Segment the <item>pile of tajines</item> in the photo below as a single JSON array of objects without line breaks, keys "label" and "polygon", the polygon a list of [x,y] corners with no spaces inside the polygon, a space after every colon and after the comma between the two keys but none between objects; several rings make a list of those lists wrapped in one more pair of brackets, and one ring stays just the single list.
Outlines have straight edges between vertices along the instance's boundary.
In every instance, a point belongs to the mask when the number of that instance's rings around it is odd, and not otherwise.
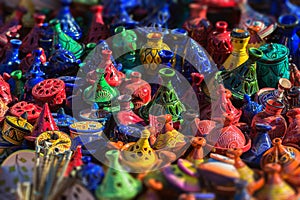
[{"label": "pile of tajines", "polygon": [[[300,5],[288,0],[283,4],[275,3],[269,7],[267,1],[220,1],[157,1],[110,0],[96,1],[69,0],[51,1],[21,0],[17,3],[6,1],[0,3],[0,119],[1,126],[0,143],[0,187],[1,199],[37,200],[76,199],[133,199],[144,200],[173,199],[192,200],[201,199],[268,200],[291,200],[300,198],[300,70],[300,48],[299,27]],[[254,9],[260,3],[265,6],[259,12]],[[275,12],[276,5],[283,8]]]}]

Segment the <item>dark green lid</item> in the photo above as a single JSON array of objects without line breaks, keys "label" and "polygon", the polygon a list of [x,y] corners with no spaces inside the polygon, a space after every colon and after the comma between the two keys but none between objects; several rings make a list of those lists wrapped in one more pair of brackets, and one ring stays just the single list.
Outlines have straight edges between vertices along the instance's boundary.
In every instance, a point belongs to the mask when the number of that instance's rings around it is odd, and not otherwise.
[{"label": "dark green lid", "polygon": [[278,62],[286,58],[288,58],[287,57],[289,53],[289,49],[285,46],[284,45],[275,43],[270,43],[272,44],[267,44],[263,45],[259,48],[263,53],[263,55],[261,59],[257,62],[268,63],[273,63]]}]

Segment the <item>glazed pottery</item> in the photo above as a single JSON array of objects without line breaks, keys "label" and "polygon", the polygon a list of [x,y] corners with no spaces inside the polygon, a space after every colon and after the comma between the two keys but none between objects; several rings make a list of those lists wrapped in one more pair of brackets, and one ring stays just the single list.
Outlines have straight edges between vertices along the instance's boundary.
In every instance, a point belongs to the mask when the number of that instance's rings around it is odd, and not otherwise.
[{"label": "glazed pottery", "polygon": [[19,48],[22,43],[21,41],[16,39],[12,39],[10,42],[11,46],[11,49],[5,53],[5,58],[0,65],[0,70],[1,76],[4,72],[8,73],[11,73],[12,71],[17,70],[21,61],[20,62],[19,55]]},{"label": "glazed pottery", "polygon": [[74,151],[71,158],[66,171],[65,174],[67,176],[69,176],[73,170],[75,170],[79,168],[84,165],[83,161],[82,150],[82,146],[80,145],[78,145]]},{"label": "glazed pottery", "polygon": [[169,46],[168,46],[164,43],[163,42],[163,37],[162,33],[156,32],[152,32],[147,35],[147,43],[141,48],[140,53],[140,59],[147,73],[154,74],[157,72],[158,63],[159,64],[161,63],[161,59],[159,55],[158,56],[159,51],[164,50],[170,50]]},{"label": "glazed pottery", "polygon": [[5,118],[5,116],[6,114],[9,109],[9,108],[0,98],[0,122],[2,122]]},{"label": "glazed pottery", "polygon": [[295,193],[294,189],[285,182],[280,175],[281,166],[279,164],[273,163],[269,163],[264,166],[264,170],[267,174],[267,179],[266,183],[263,187],[255,196],[259,199],[265,200],[270,199],[278,200],[285,199],[295,199]]},{"label": "glazed pottery", "polygon": [[11,91],[13,96],[19,99],[21,99],[23,97],[24,91],[24,83],[22,79],[23,78],[22,71],[20,70],[16,70],[9,74],[11,78],[7,81],[11,84]]},{"label": "glazed pottery", "polygon": [[5,117],[4,124],[2,128],[2,137],[7,141],[14,145],[21,145],[24,139],[24,136],[29,135],[31,132],[33,128],[31,124],[28,122],[27,121],[27,115],[26,113],[19,117],[9,116],[7,116]]},{"label": "glazed pottery", "polygon": [[250,25],[247,29],[249,31],[250,35],[250,39],[248,44],[248,48],[251,47],[258,48],[264,44],[265,42],[261,37],[259,34],[259,32],[264,28],[260,26],[261,22],[259,21],[257,21],[252,24],[254,25]]},{"label": "glazed pottery", "polygon": [[[291,58],[292,58],[294,62],[298,59],[297,56],[297,51],[299,47],[300,38],[299,37],[297,34],[299,22],[299,18],[295,15],[289,14],[283,14],[285,15],[281,15],[278,19],[279,27],[282,29],[279,41],[279,43],[285,45],[289,50],[290,54],[289,54]],[[300,63],[297,63],[297,65],[300,64]]]},{"label": "glazed pottery", "polygon": [[43,24],[46,17],[45,15],[39,14],[34,14],[34,18],[35,24],[33,28],[31,30],[24,38],[20,47],[20,51],[25,54],[30,53],[33,49],[37,49],[39,46],[38,42],[39,42],[40,35],[40,31],[42,24]]},{"label": "glazed pottery", "polygon": [[104,41],[109,35],[109,31],[107,25],[104,23],[102,15],[103,7],[104,6],[99,5],[95,5],[91,7],[91,11],[93,12],[93,17],[86,40],[85,41],[86,45],[88,43],[97,43],[101,40],[103,39]]},{"label": "glazed pottery", "polygon": [[36,120],[37,120],[40,115],[41,112],[41,108],[38,106],[32,103],[29,103],[25,101],[20,101],[12,106],[9,111],[11,115],[18,117],[19,117],[26,112],[27,114],[27,119],[29,123],[34,124]]},{"label": "glazed pottery", "polygon": [[50,23],[43,23],[42,27],[41,27],[39,43],[39,46],[45,50],[45,55],[48,57],[46,58],[50,57],[50,56],[52,52],[53,37],[54,33],[52,27],[48,24]]},{"label": "glazed pottery", "polygon": [[285,145],[290,144],[294,144],[300,146],[299,144],[300,140],[299,130],[300,126],[300,108],[293,108],[288,111],[286,115],[288,118],[289,125],[287,130],[286,134],[283,139],[283,144]]},{"label": "glazed pottery", "polygon": [[39,103],[49,103],[50,108],[54,110],[56,109],[64,103],[66,99],[65,85],[63,81],[58,79],[46,79],[36,84],[32,89],[32,94],[35,100]]},{"label": "glazed pottery", "polygon": [[236,28],[234,29],[233,29],[230,35],[231,39],[232,48],[232,52],[229,56],[225,61],[222,66],[227,70],[232,70],[238,67],[248,60],[249,56],[248,56],[246,47],[247,47],[250,37],[250,35],[248,31],[243,29]]},{"label": "glazed pottery", "polygon": [[0,98],[6,105],[12,102],[12,98],[10,90],[10,86],[4,79],[0,74]]},{"label": "glazed pottery", "polygon": [[249,56],[248,60],[239,66],[229,71],[224,70],[220,74],[222,80],[225,87],[226,88],[230,90],[234,98],[241,100],[244,96],[246,94],[250,96],[254,95],[259,90],[256,73],[256,61],[260,59],[263,55],[262,51],[258,49],[254,48],[248,48]]},{"label": "glazed pottery", "polygon": [[25,83],[24,88],[25,92],[23,96],[23,99],[27,101],[33,101],[32,90],[33,87],[37,84],[44,80],[43,76],[46,74],[41,70],[42,65],[41,58],[42,53],[41,49],[38,49],[34,51],[34,59],[26,75],[27,79]]},{"label": "glazed pottery", "polygon": [[119,102],[120,106],[120,111],[115,114],[116,119],[117,123],[124,125],[131,125],[133,124],[145,126],[146,124],[142,118],[141,118],[132,111],[130,107],[131,97],[132,96],[126,95],[122,95],[117,98]]},{"label": "glazed pottery", "polygon": [[[114,7],[116,7],[116,14],[112,15],[114,16],[114,18],[111,24],[111,28],[113,29],[119,26],[123,26],[127,29],[134,29],[138,24],[138,22],[134,21],[129,15],[124,5],[126,1],[124,0],[116,0],[115,4],[114,4]],[[115,5],[119,5],[117,6],[115,6]]]},{"label": "glazed pottery", "polygon": [[73,139],[77,137],[81,137],[83,138],[86,136],[93,138],[93,137],[96,138],[101,136],[103,130],[103,126],[101,123],[92,121],[80,121],[74,123],[69,126],[70,132],[70,137]]},{"label": "glazed pottery", "polygon": [[264,110],[253,117],[252,123],[251,128],[252,126],[252,136],[254,137],[256,136],[256,132],[255,127],[257,123],[261,123],[269,125],[273,128],[269,131],[269,135],[271,139],[272,140],[277,137],[282,138],[284,137],[287,129],[287,125],[286,121],[281,114],[282,111],[284,107],[283,103],[279,101],[271,99],[270,98],[267,102],[266,108]]},{"label": "glazed pottery", "polygon": [[173,122],[182,121],[181,113],[185,111],[185,108],[178,97],[175,90],[174,89],[171,82],[171,78],[175,76],[175,72],[173,69],[169,68],[163,68],[159,70],[159,74],[163,81],[161,85],[157,91],[154,95],[151,101],[140,109],[139,112],[143,119],[148,120],[149,120],[149,116],[150,110],[153,105],[157,104],[161,106],[160,109],[162,113],[171,114]]},{"label": "glazed pottery", "polygon": [[81,168],[78,173],[78,175],[81,180],[81,181],[86,188],[92,192],[96,190],[97,188],[101,183],[104,177],[104,171],[102,167],[101,166],[91,162],[91,157],[83,157],[82,161],[83,159],[84,164]]},{"label": "glazed pottery", "polygon": [[52,26],[54,31],[53,42],[53,46],[58,45],[56,44],[61,44],[62,48],[73,53],[78,60],[83,54],[84,52],[83,46],[82,45],[78,43],[69,36],[63,32],[60,21],[56,19],[54,19],[50,21],[50,25]]},{"label": "glazed pottery", "polygon": [[79,114],[80,118],[85,121],[96,121],[100,122],[104,125],[110,118],[111,117],[111,113],[102,109],[99,109],[99,107],[97,103],[93,103],[91,107],[92,108],[81,110]]},{"label": "glazed pottery", "polygon": [[260,161],[264,153],[272,147],[272,143],[269,135],[268,132],[272,130],[272,127],[270,125],[257,123],[255,129],[256,127],[257,134],[255,138],[253,140],[251,149],[243,155],[243,159],[248,163],[254,166],[258,166],[260,165]]},{"label": "glazed pottery", "polygon": [[276,90],[273,88],[264,88],[258,91],[255,97],[255,101],[262,105],[265,108],[268,100],[271,99],[275,100],[280,101],[284,104],[284,108],[282,112],[284,114],[286,113],[289,107],[289,103],[287,98],[285,95],[285,91],[287,91],[291,88],[292,84],[291,83],[288,79],[284,78],[280,78],[278,84],[278,86]]},{"label": "glazed pottery", "polygon": [[54,49],[55,49],[55,52],[49,57],[49,61],[48,65],[44,67],[44,70],[49,78],[57,77],[59,76],[76,75],[78,71],[79,67],[80,62],[81,63],[80,59],[77,59],[75,55],[71,52],[67,50],[64,49],[63,45],[59,44],[57,44]]},{"label": "glazed pottery", "polygon": [[234,196],[234,200],[251,200],[251,197],[248,191],[247,190],[247,185],[248,185],[246,181],[241,180],[237,180],[235,183],[236,190],[237,190]]},{"label": "glazed pottery", "polygon": [[176,154],[181,154],[182,151],[186,150],[186,143],[187,145],[186,137],[181,133],[174,129],[172,130],[168,130],[164,133],[158,135],[156,139],[155,144],[152,146],[156,149],[161,150],[168,150],[172,151],[173,148],[174,152],[176,149]]},{"label": "glazed pottery", "polygon": [[57,17],[57,20],[58,18],[60,22],[62,27],[61,30],[75,40],[79,40],[81,38],[82,34],[82,32],[79,26],[74,19],[72,15],[70,10],[70,6],[72,2],[72,0],[60,0],[61,4],[61,8]]},{"label": "glazed pottery", "polygon": [[118,160],[120,155],[119,151],[115,150],[111,150],[111,151],[106,152],[106,156],[109,161],[109,165],[110,167],[106,173],[106,175],[103,180],[101,185],[97,187],[96,191],[95,193],[98,199],[121,199],[119,200],[131,199],[133,198],[141,191],[142,187],[141,182],[135,179],[126,171],[124,169],[120,164]]},{"label": "glazed pottery", "polygon": [[52,113],[52,115],[56,124],[60,131],[68,133],[69,131],[69,126],[74,123],[78,121],[77,120],[71,116],[66,114],[65,113],[64,109],[62,108],[61,108],[56,112],[58,113]]},{"label": "glazed pottery", "polygon": [[22,73],[26,74],[34,62],[35,60],[35,55],[34,51],[41,51],[40,60],[40,61],[44,66],[47,62],[47,59],[45,53],[45,52],[42,48],[38,48],[36,49],[31,53],[29,53],[22,59],[20,64],[19,69],[22,70]]},{"label": "glazed pottery", "polygon": [[130,74],[130,79],[125,79],[122,83],[119,88],[121,94],[124,94],[131,95],[131,100],[134,105],[134,111],[137,111],[142,106],[150,102],[151,98],[151,86],[147,82],[142,79],[142,74],[139,72],[138,72],[135,71]]},{"label": "glazed pottery", "polygon": [[266,44],[262,46],[259,48],[263,53],[263,54],[262,58],[258,61],[257,62],[257,75],[259,88],[269,87],[276,88],[278,82],[280,78],[285,78],[289,79],[289,62],[288,60],[289,50],[286,46],[279,44],[274,43],[274,44],[270,43],[272,44]]},{"label": "glazed pottery", "polygon": [[182,168],[186,167],[185,166],[181,166],[181,169],[178,165],[174,164],[163,168],[163,170],[162,170],[164,177],[165,175],[166,180],[176,187],[185,192],[199,192],[200,190],[200,186],[198,178],[195,176],[191,176],[185,172]]},{"label": "glazed pottery", "polygon": [[[69,136],[65,133],[60,131],[45,131],[47,132],[43,132],[36,138],[35,142],[36,146],[39,146],[44,149],[47,149],[49,154],[50,153],[56,152],[59,153],[63,153],[66,151],[70,150],[71,144],[71,140]],[[49,142],[48,145],[50,146],[45,146],[47,145],[47,142]]]},{"label": "glazed pottery", "polygon": [[299,167],[300,162],[299,157],[300,159],[300,151],[295,148],[290,146],[286,146],[282,145],[282,141],[280,138],[276,138],[272,140],[273,146],[273,147],[268,150],[264,153],[262,158],[261,161],[261,167],[263,168],[270,163],[276,163],[280,165],[281,165],[282,169],[281,173],[283,174],[287,174],[292,173]]},{"label": "glazed pottery", "polygon": [[26,136],[25,137],[26,140],[33,141],[35,140],[37,136],[39,136],[42,132],[49,131],[54,131],[59,130],[51,114],[49,107],[47,103],[45,103],[42,110],[35,123],[30,135]]},{"label": "glazed pottery", "polygon": [[300,86],[293,86],[287,93],[288,97],[289,107],[290,109],[300,107]]},{"label": "glazed pottery", "polygon": [[212,58],[215,62],[217,64],[218,68],[220,68],[232,51],[232,48],[230,35],[230,31],[227,30],[228,25],[227,22],[223,21],[220,21],[215,24],[216,30],[213,30],[208,36],[208,44],[207,48],[208,52],[212,57]]},{"label": "glazed pottery", "polygon": [[97,69],[96,72],[99,77],[98,81],[97,81],[92,85],[88,87],[84,90],[83,95],[85,101],[90,104],[94,102],[98,104],[100,109],[104,108],[110,110],[112,109],[111,104],[112,100],[116,98],[119,94],[119,92],[115,87],[111,87],[107,82],[104,76],[104,69]]},{"label": "glazed pottery", "polygon": [[241,117],[241,121],[245,122],[249,125],[251,125],[252,120],[255,115],[260,112],[264,110],[263,109],[262,105],[259,104],[254,101],[252,101],[250,96],[246,94],[244,96],[244,104],[241,109],[243,113]]},{"label": "glazed pottery", "polygon": [[295,86],[300,86],[300,72],[297,67],[298,66],[293,63],[290,63],[289,67],[290,71],[290,77],[289,79],[292,85]]},{"label": "glazed pottery", "polygon": [[192,150],[186,158],[188,160],[194,164],[196,166],[197,166],[204,161],[204,153],[203,146],[205,146],[206,142],[206,140],[202,137],[195,137],[191,139],[191,144],[193,148]]},{"label": "glazed pottery", "polygon": [[122,142],[126,144],[129,143],[133,142],[137,142],[141,136],[141,131],[138,127],[132,126],[128,126],[120,124],[119,124],[115,127],[114,132],[114,139],[117,139],[118,142]]}]

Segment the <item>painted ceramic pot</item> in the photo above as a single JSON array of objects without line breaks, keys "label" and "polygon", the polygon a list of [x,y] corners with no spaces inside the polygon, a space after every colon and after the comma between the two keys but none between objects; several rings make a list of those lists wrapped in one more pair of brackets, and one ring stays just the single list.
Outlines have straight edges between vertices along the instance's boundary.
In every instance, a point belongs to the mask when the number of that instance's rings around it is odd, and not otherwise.
[{"label": "painted ceramic pot", "polygon": [[293,63],[290,63],[289,68],[290,66],[290,76],[289,80],[290,80],[293,86],[300,86],[300,71],[298,69],[297,65]]},{"label": "painted ceramic pot", "polygon": [[278,164],[274,163],[269,163],[264,166],[264,170],[267,174],[267,179],[266,183],[262,189],[255,195],[258,199],[272,199],[276,200],[285,199],[295,199],[296,197],[296,193],[294,189],[283,180],[280,174],[281,168],[282,167]]},{"label": "painted ceramic pot", "polygon": [[206,144],[206,140],[202,137],[193,137],[190,142],[193,148],[191,152],[187,155],[186,159],[192,163],[196,166],[197,166],[201,163],[204,162],[204,150],[203,148]]},{"label": "painted ceramic pot", "polygon": [[272,140],[273,146],[273,147],[268,150],[264,153],[262,158],[261,161],[261,167],[263,168],[267,165],[271,163],[276,163],[280,165],[281,165],[282,169],[281,173],[283,174],[287,174],[292,173],[299,167],[300,163],[300,151],[295,148],[290,146],[286,146],[282,145],[282,141],[280,138],[276,138]]},{"label": "painted ceramic pot", "polygon": [[259,89],[257,80],[256,71],[256,61],[260,59],[263,55],[262,51],[258,49],[254,48],[248,48],[249,56],[248,60],[239,66],[229,71],[223,70],[225,71],[220,72],[220,76],[223,81],[224,86],[231,91],[234,98],[237,99],[242,100],[245,94],[246,94],[250,96],[254,95]]},{"label": "painted ceramic pot", "polygon": [[[56,152],[63,153],[66,151],[70,150],[71,144],[71,140],[69,136],[65,133],[60,131],[47,131],[42,133],[37,137],[35,142],[37,146],[40,146],[44,148],[47,148],[49,152]],[[46,147],[45,144],[46,141],[52,144],[50,146]]]},{"label": "painted ceramic pot", "polygon": [[10,39],[11,48],[7,51],[5,55],[5,59],[0,63],[0,70],[1,76],[4,72],[9,73],[10,73],[18,69],[19,66],[21,61],[20,62],[19,55],[19,48],[22,43],[22,41],[21,40],[13,39],[11,41]]},{"label": "painted ceramic pot", "polygon": [[69,115],[65,114],[65,112],[63,108],[61,108],[56,112],[58,113],[52,113],[54,120],[60,131],[67,133],[69,133],[69,126],[77,121],[76,119]]},{"label": "painted ceramic pot", "polygon": [[41,112],[41,108],[38,106],[32,103],[29,103],[24,101],[20,101],[12,106],[9,111],[13,116],[19,117],[26,112],[27,114],[27,121],[33,125],[39,116]]},{"label": "painted ceramic pot", "polygon": [[140,129],[135,127],[136,126],[128,126],[120,124],[115,127],[114,132],[115,136],[112,138],[117,139],[118,143],[120,141],[126,144],[129,143],[133,142],[137,142],[141,136],[141,131]]},{"label": "painted ceramic pot", "polygon": [[163,37],[162,33],[156,32],[152,32],[154,33],[149,33],[147,36],[147,43],[141,48],[140,53],[140,58],[143,65],[147,73],[154,74],[158,71],[156,70],[158,66],[161,62],[161,59],[159,55],[158,56],[159,51],[164,50],[170,50],[169,46],[168,46],[164,43],[163,42]]},{"label": "painted ceramic pot", "polygon": [[50,109],[51,107],[54,111],[56,109],[64,103],[66,99],[65,85],[63,81],[58,79],[47,79],[41,82],[40,82],[33,87],[32,92],[34,99],[41,103],[49,103]]},{"label": "painted ceramic pot", "polygon": [[33,128],[33,127],[26,119],[26,115],[25,113],[25,117],[24,114],[20,117],[8,116],[6,116],[2,130],[2,137],[7,141],[13,144],[14,145],[21,145],[24,139],[24,136],[29,135],[31,132]]},{"label": "painted ceramic pot", "polygon": [[126,94],[131,95],[132,99],[131,100],[134,105],[134,110],[136,111],[142,106],[150,102],[151,98],[151,88],[149,84],[141,78],[142,76],[142,74],[138,72],[132,72],[130,75],[130,79],[124,80],[120,87],[119,88],[121,94]]},{"label": "painted ceramic pot", "polygon": [[289,106],[290,109],[300,107],[300,86],[293,86],[287,93],[288,98]]},{"label": "painted ceramic pot", "polygon": [[5,116],[7,112],[9,109],[9,107],[5,104],[7,103],[4,103],[0,98],[0,122],[2,122],[5,118]]},{"label": "painted ceramic pot", "polygon": [[266,107],[264,111],[259,113],[253,117],[252,123],[251,128],[252,126],[252,136],[254,137],[256,136],[256,132],[255,127],[257,123],[261,123],[270,125],[273,129],[269,131],[269,135],[272,141],[275,138],[283,138],[285,135],[287,129],[287,125],[286,121],[281,114],[282,110],[283,110],[284,106],[282,102],[271,99],[267,101],[267,103]]},{"label": "painted ceramic pot", "polygon": [[280,78],[285,78],[289,79],[290,74],[289,69],[289,60],[288,62],[289,49],[283,45],[274,43],[276,44],[266,44],[262,46],[259,48],[263,53],[263,54],[262,58],[258,61],[257,62],[257,75],[259,88],[264,88],[269,87],[276,88],[278,82]]},{"label": "painted ceramic pot", "polygon": [[250,37],[250,35],[248,31],[243,29],[242,29],[237,28],[233,29],[230,35],[231,39],[232,48],[232,52],[229,56],[225,61],[222,66],[227,70],[232,70],[238,67],[248,60],[249,57],[247,53],[247,47]]},{"label": "painted ceramic pot", "polygon": [[208,36],[208,44],[207,48],[208,52],[212,57],[216,64],[217,64],[218,68],[221,68],[222,65],[228,57],[232,51],[232,48],[230,35],[230,31],[227,30],[228,24],[224,21],[220,21],[216,23],[216,30],[212,31]]},{"label": "painted ceramic pot", "polygon": [[300,108],[293,108],[288,111],[286,115],[288,118],[289,125],[287,130],[286,134],[283,139],[283,143],[284,145],[293,144],[299,147],[300,147],[299,143],[300,141],[300,129],[299,131],[300,125]]},{"label": "painted ceramic pot", "polygon": [[109,121],[110,117],[111,117],[111,113],[105,110],[101,109],[99,109],[99,107],[97,103],[93,103],[91,107],[92,108],[81,110],[79,114],[80,118],[85,121],[96,121],[102,123],[104,126],[106,122]]},{"label": "painted ceramic pot", "polygon": [[[20,69],[22,70],[22,73],[26,74],[32,65],[35,59],[35,54],[33,53],[28,53],[21,61],[19,68]],[[44,49],[40,48],[36,48],[41,51],[40,60],[43,65],[45,65],[47,60],[47,59]]]},{"label": "painted ceramic pot", "polygon": [[256,21],[258,22],[254,22],[254,24],[249,26],[247,29],[249,31],[250,35],[250,39],[248,45],[248,47],[251,47],[258,48],[264,44],[265,44],[265,42],[261,37],[259,34],[260,30],[261,32],[261,27],[258,25],[262,22]]},{"label": "painted ceramic pot", "polygon": [[249,95],[245,94],[244,97],[244,104],[241,109],[243,113],[241,117],[241,121],[245,122],[249,125],[251,125],[252,120],[254,116],[258,113],[263,111],[263,106],[251,100],[251,97]]},{"label": "painted ceramic pot", "polygon": [[73,140],[76,137],[80,137],[85,135],[89,135],[92,137],[100,137],[102,133],[103,129],[103,125],[102,124],[98,122],[88,121],[80,121],[74,123],[69,126],[70,132],[70,136]]}]

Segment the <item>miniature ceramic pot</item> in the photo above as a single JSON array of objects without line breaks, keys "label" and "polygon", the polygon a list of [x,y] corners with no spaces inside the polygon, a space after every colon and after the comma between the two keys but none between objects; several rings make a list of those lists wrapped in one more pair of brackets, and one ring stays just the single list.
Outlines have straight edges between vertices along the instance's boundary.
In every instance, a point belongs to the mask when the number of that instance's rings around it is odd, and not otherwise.
[{"label": "miniature ceramic pot", "polygon": [[9,142],[15,145],[21,145],[25,136],[30,134],[33,128],[33,127],[29,122],[28,124],[27,120],[21,117],[6,116],[2,130],[2,137]]},{"label": "miniature ceramic pot", "polygon": [[47,148],[45,145],[46,145],[46,142],[52,143],[51,144],[48,148],[48,149],[50,152],[54,152],[55,151],[60,153],[64,153],[65,151],[70,150],[71,144],[71,140],[69,136],[65,133],[60,131],[48,131],[41,133],[36,139],[35,144],[41,146],[44,148]]},{"label": "miniature ceramic pot", "polygon": [[74,123],[78,121],[77,120],[71,116],[66,114],[65,113],[63,108],[61,108],[56,112],[58,113],[52,113],[52,115],[56,124],[58,127],[60,131],[67,133],[69,132],[69,126]]},{"label": "miniature ceramic pot", "polygon": [[97,136],[101,136],[103,129],[103,127],[101,123],[92,121],[79,121],[81,122],[76,122],[72,124],[69,126],[70,130],[70,136],[73,140],[76,137],[80,136],[89,135],[97,137]]},{"label": "miniature ceramic pot", "polygon": [[288,62],[289,49],[283,45],[279,44],[265,44],[259,48],[263,53],[263,55],[261,59],[257,61],[257,76],[259,88],[263,88],[268,87],[276,88],[278,82],[280,78],[285,78],[289,79],[290,74],[289,73],[289,60]]},{"label": "miniature ceramic pot", "polygon": [[24,101],[22,101],[17,103],[11,107],[9,112],[14,116],[19,117],[24,113],[26,112],[28,116],[27,119],[28,122],[32,124],[34,124],[36,120],[39,116],[41,112],[41,108],[38,106],[32,103],[28,103]]}]

